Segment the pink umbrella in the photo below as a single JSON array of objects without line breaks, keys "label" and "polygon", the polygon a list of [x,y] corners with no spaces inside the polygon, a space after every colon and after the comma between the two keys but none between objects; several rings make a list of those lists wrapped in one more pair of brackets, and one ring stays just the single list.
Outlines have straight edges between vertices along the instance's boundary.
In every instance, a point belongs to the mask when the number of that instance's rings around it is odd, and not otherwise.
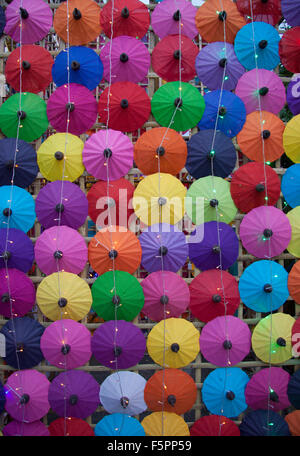
[{"label": "pink umbrella", "polygon": [[253,209],[247,214],[244,217],[240,225],[240,239],[245,249],[251,254],[259,258],[270,258],[280,254],[287,248],[291,238],[291,226],[288,218],[285,213],[273,206],[260,206]]},{"label": "pink umbrella", "polygon": [[216,317],[207,323],[202,329],[200,337],[200,342],[201,352],[206,359],[215,365],[223,367],[231,367],[242,361],[249,353],[251,348],[251,332],[247,324],[238,318],[230,315]]},{"label": "pink umbrella", "polygon": [[189,304],[190,298],[189,288],[185,281],[178,275],[171,271],[160,271],[151,272],[141,283],[145,298],[144,306],[142,312],[153,321],[161,321],[165,318],[178,317],[186,310]]},{"label": "pink umbrella", "polygon": [[10,375],[4,387],[5,388],[6,398],[5,409],[10,416],[18,421],[29,423],[40,419],[49,412],[50,406],[48,399],[48,392],[50,383],[45,375],[33,369],[24,369],[26,370],[16,371]]},{"label": "pink umbrella", "polygon": [[86,243],[81,234],[74,229],[63,225],[61,226],[56,226],[46,229],[37,239],[35,245],[35,256],[36,262],[41,271],[48,275],[58,271],[64,271],[76,274],[80,273],[85,267],[88,257],[88,252]]},{"label": "pink umbrella", "polygon": [[97,120],[97,113],[98,109],[97,102],[92,92],[84,86],[76,83],[72,83],[59,86],[50,97],[47,104],[47,115],[50,123],[57,132],[65,132],[67,128],[68,118],[69,115],[69,121],[68,132],[75,135],[81,135],[91,128]]},{"label": "pink umbrella", "polygon": [[45,329],[40,342],[41,350],[46,360],[57,367],[65,369],[74,369],[87,363],[91,357],[91,333],[84,325],[76,321],[69,319],[62,320],[58,320],[52,323]]},{"label": "pink umbrella", "polygon": [[4,427],[2,432],[4,436],[31,436],[35,437],[40,436],[50,436],[50,433],[47,427],[42,422],[38,420],[30,423],[26,423],[14,420],[13,420]]},{"label": "pink umbrella", "polygon": [[179,26],[181,29],[181,34],[193,39],[199,33],[195,24],[195,18],[197,10],[197,7],[193,5],[189,0],[164,0],[164,1],[156,5],[151,17],[151,24],[154,31],[161,39],[168,35],[179,34]]},{"label": "pink umbrella", "polygon": [[133,165],[133,145],[129,137],[119,131],[109,129],[107,130],[100,130],[89,138],[85,143],[82,154],[83,158],[83,163],[87,171],[97,179],[106,180],[116,180],[126,175]]},{"label": "pink umbrella", "polygon": [[284,85],[275,72],[264,69],[254,69],[244,73],[239,79],[235,89],[235,94],[241,98],[245,105],[247,114],[251,113],[252,111],[259,110],[259,94],[260,98],[261,110],[269,111],[277,115],[284,106],[286,101],[286,94]]},{"label": "pink umbrella", "polygon": [[118,36],[107,43],[101,50],[100,56],[104,69],[103,76],[107,81],[111,81],[111,83],[123,81],[130,81],[136,83],[141,82],[147,75],[151,61],[149,52],[146,46],[142,41],[130,36]]},{"label": "pink umbrella", "polygon": [[30,311],[35,304],[36,291],[32,280],[23,272],[14,268],[9,268],[7,273],[6,268],[0,269],[0,314],[7,318],[11,318],[13,313],[13,317],[22,317]]}]

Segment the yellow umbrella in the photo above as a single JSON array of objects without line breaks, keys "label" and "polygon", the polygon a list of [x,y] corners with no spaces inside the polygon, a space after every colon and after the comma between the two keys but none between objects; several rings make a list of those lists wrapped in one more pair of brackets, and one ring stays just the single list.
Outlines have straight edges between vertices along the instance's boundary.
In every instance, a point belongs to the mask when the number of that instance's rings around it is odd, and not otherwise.
[{"label": "yellow umbrella", "polygon": [[85,317],[91,308],[92,300],[92,294],[89,286],[84,280],[75,274],[67,272],[56,272],[44,278],[38,287],[36,297],[38,306],[43,314],[49,319],[54,321],[62,319],[70,319],[78,321]]},{"label": "yellow umbrella", "polygon": [[296,257],[300,258],[300,206],[298,206],[288,212],[287,215],[288,218],[292,229],[291,239],[287,247],[287,249],[290,253]]},{"label": "yellow umbrella", "polygon": [[147,341],[147,348],[150,356],[154,362],[164,367],[179,368],[187,365],[195,359],[199,352],[200,348],[199,340],[200,336],[199,332],[192,323],[184,319],[178,318],[169,318],[169,319],[161,321],[153,327],[148,336]]},{"label": "yellow umbrella", "polygon": [[182,417],[174,413],[168,412],[154,412],[144,418],[141,423],[144,429],[147,436],[190,436],[189,428],[187,424]]},{"label": "yellow umbrella", "polygon": [[252,347],[257,357],[266,363],[276,364],[280,364],[288,360],[293,356],[292,351],[291,339],[292,331],[292,327],[295,322],[294,318],[288,314],[279,312],[275,314],[271,314],[259,321],[259,322],[254,329],[252,336]]},{"label": "yellow umbrella", "polygon": [[295,163],[300,163],[300,113],[291,119],[286,125],[283,135],[283,145],[286,155]]},{"label": "yellow umbrella", "polygon": [[184,204],[184,200],[186,193],[186,187],[175,177],[166,173],[155,173],[144,178],[138,185],[133,196],[133,208],[137,217],[148,226],[159,223],[166,223],[174,225],[182,219],[185,211]]},{"label": "yellow umbrella", "polygon": [[84,172],[84,168],[82,160],[82,152],[84,145],[83,141],[78,137],[69,133],[57,133],[48,137],[39,148],[37,152],[37,162],[43,177],[50,181],[63,180],[74,182]]}]

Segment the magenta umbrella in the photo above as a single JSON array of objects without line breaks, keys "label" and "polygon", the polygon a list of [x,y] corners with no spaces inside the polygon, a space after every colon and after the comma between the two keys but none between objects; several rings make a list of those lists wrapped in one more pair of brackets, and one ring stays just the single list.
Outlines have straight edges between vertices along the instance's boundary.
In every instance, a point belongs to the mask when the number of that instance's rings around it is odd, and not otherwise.
[{"label": "magenta umbrella", "polygon": [[76,83],[70,83],[69,85],[65,84],[57,88],[50,97],[47,104],[47,113],[48,119],[53,128],[58,132],[66,132],[68,123],[68,132],[75,135],[80,135],[84,133],[93,126],[97,119],[98,111],[97,102],[92,92],[84,86]]},{"label": "magenta umbrella", "polygon": [[87,363],[91,357],[91,333],[84,325],[76,321],[70,319],[56,320],[46,328],[41,338],[40,344],[41,350],[46,360],[51,364],[59,368],[66,369],[74,369]]},{"label": "magenta umbrella", "polygon": [[151,61],[149,52],[146,46],[142,41],[130,36],[118,36],[107,43],[101,50],[100,57],[104,67],[103,78],[112,83],[123,81],[130,81],[134,83],[141,82],[147,75]]},{"label": "magenta umbrella", "polygon": [[245,215],[240,225],[240,239],[245,249],[251,254],[259,258],[270,258],[280,254],[286,249],[290,241],[292,232],[289,220],[285,213],[273,206],[260,206],[253,209]]},{"label": "magenta umbrella", "polygon": [[45,425],[39,420],[29,423],[20,422],[20,421],[13,420],[4,427],[2,431],[4,436],[31,436],[35,437],[42,436],[50,436],[50,433],[46,425]]},{"label": "magenta umbrella", "polygon": [[159,36],[159,38],[163,38],[168,35],[178,34],[181,27],[181,34],[186,36],[192,40],[199,33],[195,24],[195,18],[197,10],[197,7],[193,5],[189,0],[164,0],[164,1],[156,5],[151,17],[151,24],[155,34]]},{"label": "magenta umbrella", "polygon": [[[261,110],[269,111],[277,115],[284,106],[286,101],[286,96],[285,87],[280,78],[272,71],[264,69],[254,69],[244,73],[239,79],[235,89],[235,94],[241,98],[245,105],[247,114],[251,113],[251,112],[259,109],[261,105]],[[259,105],[259,98],[260,100],[260,106]]]},{"label": "magenta umbrella", "polygon": [[82,155],[83,159],[83,163],[88,173],[98,179],[106,181],[108,180],[116,180],[126,175],[133,165],[133,145],[129,137],[122,132],[110,129],[105,130],[100,130],[96,133],[95,133],[85,142]]},{"label": "magenta umbrella", "polygon": [[190,301],[190,295],[189,288],[185,281],[177,274],[171,271],[155,271],[148,275],[141,283],[145,298],[145,302],[142,311],[144,314],[152,320],[159,322],[165,318],[178,317],[187,309]]},{"label": "magenta umbrella", "polygon": [[200,339],[201,352],[206,360],[216,365],[223,367],[231,367],[242,361],[249,353],[251,348],[251,332],[248,326],[245,322],[238,318],[230,315],[219,316],[208,322],[203,328],[201,332]]},{"label": "magenta umbrella", "polygon": [[88,256],[88,251],[86,243],[82,235],[74,229],[63,225],[61,226],[56,226],[46,229],[37,239],[35,245],[35,259],[38,267],[44,274],[49,275],[55,272],[62,271],[70,272],[78,275],[84,268],[87,262]]},{"label": "magenta umbrella", "polygon": [[48,399],[48,392],[50,383],[45,375],[33,369],[24,369],[26,370],[16,371],[10,375],[4,387],[5,388],[6,398],[5,408],[8,414],[17,421],[23,421],[29,423],[40,419],[48,413],[50,406]]},{"label": "magenta umbrella", "polygon": [[35,304],[35,299],[36,293],[34,285],[31,279],[23,272],[15,268],[8,269],[8,275],[5,267],[4,269],[0,269],[0,314],[7,318],[16,317],[22,317],[30,311]]}]

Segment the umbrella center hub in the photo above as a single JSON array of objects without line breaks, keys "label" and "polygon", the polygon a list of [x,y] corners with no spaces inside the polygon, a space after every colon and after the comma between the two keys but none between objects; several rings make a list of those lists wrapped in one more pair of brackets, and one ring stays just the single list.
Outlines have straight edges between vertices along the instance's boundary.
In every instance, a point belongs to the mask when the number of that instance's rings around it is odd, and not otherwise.
[{"label": "umbrella center hub", "polygon": [[215,151],[213,150],[211,150],[207,155],[207,157],[209,160],[214,159],[215,155]]},{"label": "umbrella center hub", "polygon": [[262,137],[263,135],[263,139],[268,139],[270,137],[271,133],[269,130],[263,130]]},{"label": "umbrella center hub", "polygon": [[63,256],[63,252],[59,250],[56,250],[53,255],[55,259],[61,259]]},{"label": "umbrella center hub", "polygon": [[176,400],[176,396],[171,394],[172,395],[168,395],[167,400],[168,403],[173,407],[175,406]]},{"label": "umbrella center hub", "polygon": [[220,253],[221,251],[221,249],[219,245],[214,245],[212,249],[213,253]]},{"label": "umbrella center hub", "polygon": [[160,157],[164,155],[165,153],[165,148],[161,146],[156,149],[156,154]]},{"label": "umbrella center hub", "polygon": [[17,343],[16,346],[16,350],[19,352],[23,352],[24,350],[24,344],[22,343]]},{"label": "umbrella center hub", "polygon": [[129,398],[124,396],[122,398],[121,396],[120,402],[122,407],[125,409],[128,407],[129,403]]},{"label": "umbrella center hub", "polygon": [[270,91],[269,90],[268,88],[264,86],[265,87],[260,88],[259,91],[259,95],[263,96],[268,95],[266,94]]},{"label": "umbrella center hub", "polygon": [[228,391],[226,394],[226,398],[229,400],[233,400],[235,399],[235,395],[233,391]]},{"label": "umbrella center hub", "polygon": [[5,165],[8,170],[11,170],[14,166],[14,161],[12,160],[10,160],[6,162]]},{"label": "umbrella center hub", "polygon": [[129,104],[128,100],[126,99],[122,99],[120,105],[122,109],[124,109],[128,108]]},{"label": "umbrella center hub", "polygon": [[209,203],[211,207],[216,207],[218,204],[218,200],[216,199],[211,199]]},{"label": "umbrella center hub", "polygon": [[282,347],[286,347],[286,340],[284,338],[280,337],[276,340],[277,345],[281,346]]},{"label": "umbrella center hub", "polygon": [[58,151],[56,152],[55,152],[54,156],[56,160],[61,161],[64,157],[64,156],[63,152],[59,151]]},{"label": "umbrella center hub", "polygon": [[263,192],[265,189],[265,187],[263,183],[258,183],[260,184],[257,184],[255,188],[257,192]]},{"label": "umbrella center hub", "polygon": [[108,148],[106,148],[103,152],[104,157],[107,159],[111,157],[112,155],[112,150]]},{"label": "umbrella center hub", "polygon": [[179,21],[181,17],[181,14],[179,8],[173,15],[173,20],[175,21]]},{"label": "umbrella center hub", "polygon": [[55,208],[56,212],[61,213],[64,211],[64,205],[62,204],[57,204]]},{"label": "umbrella center hub", "polygon": [[173,54],[174,59],[179,60],[181,56],[181,54],[180,50],[175,50]]},{"label": "umbrella center hub", "polygon": [[29,13],[28,12],[25,8],[20,7],[19,12],[20,10],[20,15],[22,19],[27,19],[29,17]]},{"label": "umbrella center hub", "polygon": [[1,302],[4,303],[9,303],[10,301],[10,297],[8,293],[3,293],[5,294],[2,294],[1,298]]},{"label": "umbrella center hub", "polygon": [[164,197],[160,197],[159,196],[158,201],[159,206],[162,206],[166,204],[167,203],[167,199]]},{"label": "umbrella center hub", "polygon": [[263,232],[263,234],[264,238],[269,239],[272,237],[273,233],[274,232],[270,229],[266,228]]},{"label": "umbrella center hub", "polygon": [[183,104],[182,98],[178,97],[174,100],[174,103],[175,107],[180,108]]},{"label": "umbrella center hub", "polygon": [[164,305],[168,304],[169,300],[169,297],[166,295],[162,295],[160,298],[160,303]]},{"label": "umbrella center hub", "polygon": [[120,356],[122,352],[122,348],[120,346],[116,346],[115,348],[114,346],[114,353],[115,357],[119,357]]},{"label": "umbrella center hub", "polygon": [[63,347],[62,345],[61,351],[63,355],[67,355],[70,351],[71,350],[71,346],[68,344],[63,344]]},{"label": "umbrella center hub", "polygon": [[4,260],[5,261],[9,260],[11,256],[11,252],[7,251],[4,251],[2,257]]},{"label": "umbrella center hub", "polygon": [[212,297],[212,299],[214,303],[218,303],[221,302],[221,296],[218,294],[214,294]]},{"label": "umbrella center hub", "polygon": [[72,102],[68,103],[66,105],[66,110],[72,112],[73,112],[75,108],[75,104]]},{"label": "umbrella center hub", "polygon": [[24,60],[23,62],[22,60],[22,67],[25,71],[26,70],[30,69],[31,65],[30,62]]},{"label": "umbrella center hub", "polygon": [[74,394],[70,396],[69,399],[69,403],[72,405],[76,405],[78,402],[78,396]]},{"label": "umbrella center hub", "polygon": [[223,106],[221,106],[219,110],[219,116],[221,117],[225,116],[225,115],[227,111],[225,107]]},{"label": "umbrella center hub", "polygon": [[17,116],[18,116],[20,120],[24,120],[26,118],[26,114],[25,111],[20,110],[17,112]]},{"label": "umbrella center hub", "polygon": [[5,208],[3,211],[3,215],[6,217],[11,216],[12,214],[12,210],[9,208]]},{"label": "umbrella center hub", "polygon": [[269,388],[270,390],[269,397],[272,402],[274,402],[278,403],[279,401],[279,397],[277,393],[273,390],[270,388]]},{"label": "umbrella center hub", "polygon": [[173,343],[171,346],[171,351],[174,351],[172,352],[177,353],[179,351],[180,347],[178,343]]},{"label": "umbrella center hub", "polygon": [[62,297],[62,298],[59,299],[58,302],[59,307],[62,308],[66,306],[67,304],[67,299]]},{"label": "umbrella center hub", "polygon": [[79,9],[78,8],[74,8],[73,13],[73,18],[76,20],[80,20],[82,17],[82,15]]},{"label": "umbrella center hub", "polygon": [[225,340],[223,344],[224,349],[229,350],[232,348],[232,342],[229,340]]},{"label": "umbrella center hub", "polygon": [[128,55],[125,53],[121,53],[120,56],[120,60],[122,63],[126,63],[129,59]]},{"label": "umbrella center hub", "polygon": [[79,70],[80,68],[80,64],[79,62],[74,60],[74,61],[71,62],[71,69],[75,71]]},{"label": "umbrella center hub", "polygon": [[261,0],[261,3],[268,3],[268,0]]},{"label": "umbrella center hub", "polygon": [[30,399],[30,396],[26,393],[22,395],[20,399],[20,404],[24,405],[28,403]]},{"label": "umbrella center hub", "polygon": [[159,249],[159,255],[161,256],[165,256],[168,252],[168,248],[165,246],[161,246]]},{"label": "umbrella center hub", "polygon": [[273,290],[272,285],[270,284],[265,284],[263,290],[267,293],[271,293]]},{"label": "umbrella center hub", "polygon": [[118,254],[117,250],[113,249],[109,251],[108,255],[110,259],[115,259],[118,255]]},{"label": "umbrella center hub", "polygon": [[121,300],[119,296],[118,295],[114,295],[112,299],[112,303],[117,306],[118,305],[120,304]]},{"label": "umbrella center hub", "polygon": [[266,40],[261,40],[259,43],[259,48],[261,49],[265,49],[267,47],[268,43],[268,41]]},{"label": "umbrella center hub", "polygon": [[125,19],[127,19],[130,15],[130,13],[128,7],[125,6],[122,10],[121,12],[121,16]]},{"label": "umbrella center hub", "polygon": [[218,17],[219,20],[223,22],[224,21],[226,20],[227,16],[227,15],[226,11],[222,10],[224,11],[219,12]]},{"label": "umbrella center hub", "polygon": [[223,59],[220,59],[218,63],[221,68],[224,68],[227,62],[227,59],[225,58],[221,58]]}]

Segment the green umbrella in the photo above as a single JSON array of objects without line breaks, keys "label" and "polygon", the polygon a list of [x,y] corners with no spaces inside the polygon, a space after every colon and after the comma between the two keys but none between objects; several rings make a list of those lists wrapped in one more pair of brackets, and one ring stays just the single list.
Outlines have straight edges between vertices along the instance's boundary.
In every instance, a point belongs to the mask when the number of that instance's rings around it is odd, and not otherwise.
[{"label": "green umbrella", "polygon": [[17,137],[18,123],[20,117],[19,139],[20,139],[30,142],[40,137],[48,128],[48,121],[45,101],[37,95],[27,92],[22,92],[20,98],[20,93],[17,93],[9,97],[0,107],[0,128],[6,137]]},{"label": "green umbrella", "polygon": [[232,199],[230,191],[230,183],[224,179],[219,177],[206,176],[195,181],[190,187],[186,194],[185,209],[194,224],[199,225],[205,222],[212,221],[218,221],[226,223],[230,223],[234,219],[237,212],[237,209]]},{"label": "green umbrella", "polygon": [[92,307],[97,314],[106,321],[117,319],[122,320],[131,321],[138,315],[144,304],[144,296],[143,289],[138,280],[132,275],[127,272],[115,270],[115,282],[113,271],[109,271],[99,276],[93,284],[91,288],[93,300]]},{"label": "green umbrella", "polygon": [[151,106],[152,113],[158,123],[162,126],[171,128],[177,131],[186,131],[196,126],[203,116],[205,105],[204,99],[198,89],[187,83],[182,82],[180,88],[180,82],[178,81],[167,83],[160,87],[154,94],[152,98]]}]

